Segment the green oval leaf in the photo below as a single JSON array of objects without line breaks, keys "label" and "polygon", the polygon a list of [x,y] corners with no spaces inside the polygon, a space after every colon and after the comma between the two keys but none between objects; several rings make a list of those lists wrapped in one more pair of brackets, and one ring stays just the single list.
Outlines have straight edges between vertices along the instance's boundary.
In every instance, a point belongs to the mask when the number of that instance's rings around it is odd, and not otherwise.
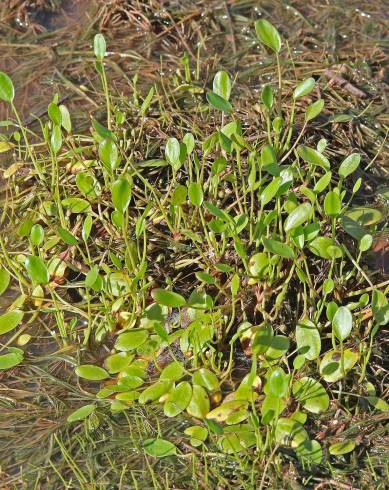
[{"label": "green oval leaf", "polygon": [[308,411],[316,414],[324,412],[328,409],[329,403],[329,397],[321,383],[310,377],[303,377],[293,383],[292,390],[295,397],[303,406]]},{"label": "green oval leaf", "polygon": [[261,93],[261,98],[262,102],[266,108],[270,111],[273,105],[273,93],[272,89],[270,85],[265,85]]},{"label": "green oval leaf", "polygon": [[339,195],[336,191],[329,191],[326,195],[324,201],[324,210],[327,215],[332,217],[337,216],[340,214],[341,208],[341,201]]},{"label": "green oval leaf", "polygon": [[11,78],[5,73],[1,71],[0,72],[0,99],[1,99],[6,102],[12,102],[14,98],[15,94],[14,87]]},{"label": "green oval leaf", "polygon": [[328,259],[332,258],[328,252],[328,248],[334,245],[333,240],[329,237],[316,237],[315,239],[310,242],[309,247],[310,251],[316,255],[323,258]]},{"label": "green oval leaf", "polygon": [[151,294],[153,298],[158,304],[174,308],[180,308],[186,304],[185,298],[179,294],[175,292],[164,289],[159,288],[152,290]]},{"label": "green oval leaf", "polygon": [[105,56],[106,50],[106,42],[104,37],[103,34],[99,33],[95,35],[94,40],[94,53],[97,59],[97,60],[102,61]]},{"label": "green oval leaf", "polygon": [[331,169],[330,168],[330,163],[328,159],[322,154],[316,150],[312,148],[302,145],[300,145],[297,150],[298,153],[301,157],[305,161],[310,164],[315,165],[322,167],[327,170]]},{"label": "green oval leaf", "polygon": [[129,181],[125,178],[121,177],[115,181],[112,185],[111,193],[112,195],[112,201],[115,208],[120,212],[124,214],[128,207],[132,196],[132,187]]},{"label": "green oval leaf", "polygon": [[80,377],[89,380],[96,381],[103,380],[109,378],[108,372],[104,369],[98,366],[87,364],[83,365],[76,366],[75,373]]},{"label": "green oval leaf", "polygon": [[217,377],[214,373],[209,370],[205,368],[198,369],[193,375],[193,384],[206,388],[209,392],[213,392],[219,390],[219,382]]},{"label": "green oval leaf", "polygon": [[340,177],[345,178],[354,172],[358,167],[360,163],[361,158],[361,154],[355,153],[350,155],[341,163],[341,164],[338,172]]},{"label": "green oval leaf", "polygon": [[277,241],[273,239],[269,239],[264,237],[263,238],[262,240],[266,250],[270,252],[285,258],[289,259],[293,259],[295,256],[295,254],[292,248],[288,245],[284,243]]},{"label": "green oval leaf", "polygon": [[311,215],[312,207],[310,203],[303,203],[295,208],[289,215],[285,222],[284,227],[285,231],[287,232],[291,230],[296,228],[307,221]]},{"label": "green oval leaf", "polygon": [[145,343],[149,335],[148,330],[132,330],[121,333],[115,343],[115,349],[122,351],[128,351],[133,350]]},{"label": "green oval leaf", "polygon": [[275,52],[279,52],[281,48],[281,38],[279,33],[277,29],[268,21],[264,19],[255,21],[255,28],[258,39],[264,44],[270,48]]},{"label": "green oval leaf", "polygon": [[342,441],[344,442],[340,442],[332,444],[329,448],[329,453],[336,456],[346,454],[352,452],[355,448],[356,445],[354,441]]},{"label": "green oval leaf", "polygon": [[117,163],[118,159],[118,151],[117,147],[115,143],[112,139],[105,139],[100,142],[99,147],[99,157],[105,166],[108,170],[112,170],[116,168]]},{"label": "green oval leaf", "polygon": [[283,397],[287,395],[288,389],[288,378],[282,368],[275,368],[271,373],[269,377],[266,385],[272,395],[279,397]]},{"label": "green oval leaf", "polygon": [[227,101],[229,100],[232,88],[232,84],[229,75],[224,71],[220,71],[216,73],[213,82],[213,92]]},{"label": "green oval leaf", "polygon": [[61,204],[72,213],[77,214],[83,213],[92,211],[91,210],[91,206],[89,202],[81,198],[72,197],[70,198],[62,199]]},{"label": "green oval leaf", "polygon": [[74,422],[83,420],[87,418],[91,413],[95,411],[97,405],[93,404],[89,404],[83,406],[76,410],[67,417],[67,422],[71,423]]},{"label": "green oval leaf", "polygon": [[306,318],[301,320],[298,324],[296,328],[296,341],[299,352],[304,357],[309,360],[313,360],[319,357],[321,349],[321,341],[320,334],[317,328],[313,322]]},{"label": "green oval leaf", "polygon": [[23,318],[24,314],[25,313],[19,310],[13,310],[7,312],[0,316],[0,335],[7,333],[17,327],[21,322]]},{"label": "green oval leaf", "polygon": [[188,191],[189,199],[191,203],[195,206],[200,207],[203,201],[203,192],[201,184],[193,182],[189,184]]},{"label": "green oval leaf", "polygon": [[189,383],[184,381],[178,384],[169,394],[164,404],[164,412],[167,417],[175,417],[186,409],[191,399],[192,395],[192,388]]},{"label": "green oval leaf", "polygon": [[139,403],[144,404],[152,402],[157,400],[171,389],[174,384],[170,381],[158,381],[147,388],[142,392],[139,398]]},{"label": "green oval leaf", "polygon": [[206,94],[208,103],[216,109],[222,112],[231,113],[232,111],[232,106],[229,101],[226,100],[222,97],[215,93],[211,91]]},{"label": "green oval leaf", "polygon": [[[325,381],[330,382],[335,382],[343,378],[344,376],[342,372],[340,363],[341,357],[341,352],[332,350],[326,353],[321,361],[319,370],[321,375]],[[343,352],[343,356],[344,370],[345,374],[353,368],[359,358],[359,354],[346,348]]]},{"label": "green oval leaf", "polygon": [[28,274],[31,280],[38,284],[47,284],[49,281],[49,274],[47,268],[45,264],[41,258],[36,256],[29,256],[25,261],[25,266]]},{"label": "green oval leaf", "polygon": [[282,183],[282,181],[281,177],[276,177],[262,190],[260,194],[260,198],[262,206],[264,206],[267,204],[274,198]]},{"label": "green oval leaf", "polygon": [[304,96],[308,94],[314,89],[315,85],[315,79],[311,77],[307,79],[306,79],[299,84],[295,89],[293,93],[293,98],[296,99]]},{"label": "green oval leaf", "polygon": [[185,371],[182,363],[181,362],[173,361],[173,362],[167,365],[162,371],[160,375],[160,380],[176,381],[180,379],[185,375]]},{"label": "green oval leaf", "polygon": [[58,227],[56,231],[58,236],[67,244],[73,246],[78,244],[78,242],[75,236],[70,233],[69,231],[64,228]]},{"label": "green oval leaf", "polygon": [[14,367],[19,364],[23,361],[23,356],[13,352],[8,353],[3,355],[0,355],[0,370],[5,370]]},{"label": "green oval leaf", "polygon": [[323,99],[319,99],[313,103],[308,106],[305,113],[305,119],[307,122],[314,119],[315,118],[319,115],[322,110],[324,106],[324,101]]},{"label": "green oval leaf", "polygon": [[342,341],[346,339],[351,333],[353,320],[351,311],[347,308],[341,305],[337,310],[332,320],[332,328],[336,337]]},{"label": "green oval leaf", "polygon": [[144,441],[143,446],[145,453],[150,456],[160,458],[175,455],[177,454],[177,449],[175,445],[168,441],[163,439],[148,439]]},{"label": "green oval leaf", "polygon": [[169,138],[167,141],[165,149],[165,156],[168,162],[172,165],[173,169],[178,170],[181,166],[180,154],[181,152],[180,144],[176,138]]},{"label": "green oval leaf", "polygon": [[4,268],[1,268],[0,271],[0,296],[6,291],[9,285],[11,276],[10,275],[8,271]]},{"label": "green oval leaf", "polygon": [[196,418],[203,419],[208,413],[210,409],[210,402],[207,394],[205,390],[202,386],[193,385],[192,392],[192,396],[189,404],[186,409],[187,413],[192,416]]},{"label": "green oval leaf", "polygon": [[32,244],[38,247],[43,241],[44,239],[44,231],[42,226],[38,224],[36,224],[31,228],[30,235],[30,239]]}]

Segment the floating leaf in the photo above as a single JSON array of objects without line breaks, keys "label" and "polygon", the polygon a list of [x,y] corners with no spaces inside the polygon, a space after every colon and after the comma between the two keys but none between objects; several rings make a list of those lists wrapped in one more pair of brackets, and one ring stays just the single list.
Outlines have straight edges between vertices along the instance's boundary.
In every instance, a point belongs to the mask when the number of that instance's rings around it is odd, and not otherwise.
[{"label": "floating leaf", "polygon": [[184,381],[178,384],[168,395],[164,404],[164,412],[167,417],[175,417],[186,409],[190,402],[192,397],[192,388],[189,383]]},{"label": "floating leaf", "polygon": [[332,217],[337,216],[340,214],[341,208],[341,201],[339,195],[336,191],[329,191],[326,195],[324,201],[324,210],[327,215]]},{"label": "floating leaf", "polygon": [[38,224],[36,224],[31,228],[30,235],[30,239],[32,244],[38,247],[43,241],[44,239],[44,231],[42,226]]},{"label": "floating leaf", "polygon": [[24,314],[25,313],[19,310],[13,310],[7,312],[0,316],[0,335],[7,333],[17,327],[21,322],[23,318]]},{"label": "floating leaf", "polygon": [[324,106],[324,101],[323,99],[319,99],[307,107],[305,114],[305,119],[307,122],[315,118],[319,115],[322,110]]},{"label": "floating leaf", "polygon": [[336,456],[345,454],[349,453],[353,451],[356,445],[354,441],[342,441],[344,442],[340,442],[332,444],[329,448],[329,453],[332,455],[336,455]]},{"label": "floating leaf", "polygon": [[270,48],[275,52],[279,52],[281,48],[281,38],[279,33],[277,29],[268,21],[264,19],[255,21],[255,28],[258,39],[264,44]]},{"label": "floating leaf", "polygon": [[77,198],[74,197],[70,198],[62,199],[61,204],[71,212],[77,214],[91,211],[91,207],[89,202],[81,198]]},{"label": "floating leaf", "polygon": [[359,249],[361,252],[365,252],[370,249],[373,243],[373,236],[370,234],[365,234],[361,239],[359,243]]},{"label": "floating leaf", "polygon": [[197,447],[203,444],[203,442],[207,439],[208,435],[208,430],[204,427],[199,426],[195,425],[197,426],[192,426],[185,429],[184,434],[189,436],[191,438],[190,440],[190,444],[195,447]]},{"label": "floating leaf", "polygon": [[266,250],[270,252],[285,258],[289,259],[293,259],[295,256],[295,254],[292,248],[288,245],[284,243],[282,243],[273,239],[269,239],[264,237],[263,238],[262,240]]},{"label": "floating leaf", "polygon": [[268,379],[266,386],[271,394],[278,397],[286,397],[288,390],[288,378],[286,374],[282,368],[275,368],[271,373]]},{"label": "floating leaf", "polygon": [[105,56],[106,50],[106,42],[104,37],[103,34],[99,33],[95,35],[94,40],[94,53],[97,59],[97,60],[102,61]]},{"label": "floating leaf", "polygon": [[68,108],[64,105],[60,105],[59,108],[61,115],[61,124],[64,129],[69,133],[71,132],[72,128],[72,126],[70,114]]},{"label": "floating leaf", "polygon": [[275,196],[281,185],[282,181],[281,177],[276,177],[262,190],[260,194],[260,198],[262,206],[264,206],[270,202]]},{"label": "floating leaf", "polygon": [[210,402],[207,394],[205,390],[202,386],[193,385],[192,392],[192,397],[189,404],[186,409],[187,413],[192,416],[196,418],[202,419],[206,416],[210,409]]},{"label": "floating leaf", "polygon": [[131,330],[120,334],[117,339],[115,343],[115,349],[122,351],[128,351],[133,350],[137,348],[143,344],[147,339],[149,335],[147,330],[136,329],[138,330]]},{"label": "floating leaf", "polygon": [[269,111],[270,111],[273,105],[273,93],[272,89],[270,85],[265,85],[261,93],[261,98],[262,102]]},{"label": "floating leaf", "polygon": [[157,400],[161,397],[166,393],[169,392],[173,385],[172,381],[158,381],[147,388],[143,391],[139,398],[139,403],[144,404],[152,402]]},{"label": "floating leaf", "polygon": [[105,365],[110,374],[114,374],[123,371],[130,363],[133,358],[133,355],[123,351],[109,356],[105,360]]},{"label": "floating leaf", "polygon": [[169,290],[157,288],[157,289],[152,290],[151,294],[154,300],[158,303],[162,305],[174,308],[179,308],[185,305],[186,301],[184,297],[177,293]]},{"label": "floating leaf", "polygon": [[4,268],[1,268],[0,271],[0,296],[6,291],[9,285],[11,276],[10,275],[8,271]]},{"label": "floating leaf", "polygon": [[274,334],[272,327],[269,325],[263,325],[256,331],[252,343],[252,350],[254,354],[263,354],[271,347]]},{"label": "floating leaf", "polygon": [[14,87],[11,78],[5,73],[1,71],[0,72],[0,99],[1,99],[6,102],[12,102],[14,98],[15,94]]},{"label": "floating leaf", "polygon": [[177,170],[181,167],[180,152],[181,154],[180,144],[176,138],[169,138],[167,141],[165,149],[165,154],[166,158],[171,165],[172,165],[173,169]]},{"label": "floating leaf", "polygon": [[[328,382],[335,382],[343,378],[343,374],[341,368],[341,352],[332,350],[326,353],[323,358],[320,364],[320,373],[324,380]],[[343,358],[344,370],[345,374],[353,368],[359,358],[359,354],[349,349],[345,349],[343,352]]]},{"label": "floating leaf", "polygon": [[350,334],[352,329],[352,322],[353,324],[352,314],[348,308],[341,306],[337,310],[333,318],[332,323],[332,328],[336,337],[341,341],[345,340]]},{"label": "floating leaf", "polygon": [[309,465],[312,463],[317,465],[321,463],[323,458],[323,451],[321,446],[319,442],[315,440],[306,440],[296,448],[296,452],[299,459],[304,463]]},{"label": "floating leaf", "polygon": [[25,261],[25,265],[27,272],[29,276],[35,283],[40,284],[47,284],[49,281],[49,276],[47,268],[45,264],[41,258],[37,256],[29,256]]},{"label": "floating leaf", "polygon": [[173,361],[173,362],[167,365],[162,371],[160,375],[160,380],[176,381],[183,377],[185,373],[185,370],[182,363],[181,362]]},{"label": "floating leaf", "polygon": [[175,445],[168,441],[163,439],[148,439],[144,441],[143,446],[145,453],[150,456],[160,458],[175,455],[177,454],[177,449]]},{"label": "floating leaf", "polygon": [[250,258],[249,263],[249,271],[252,276],[260,278],[265,276],[268,271],[269,265],[269,259],[266,253],[262,252],[255,254]]},{"label": "floating leaf", "polygon": [[51,147],[55,155],[58,153],[62,146],[62,135],[60,126],[53,125],[52,133],[50,141]]},{"label": "floating leaf", "polygon": [[318,237],[316,238],[310,242],[309,247],[310,251],[316,255],[323,258],[327,259],[331,258],[330,254],[328,252],[328,248],[334,245],[333,240],[329,237]]},{"label": "floating leaf", "polygon": [[100,142],[99,147],[99,157],[104,164],[107,169],[111,171],[116,168],[117,163],[118,159],[118,151],[117,147],[115,143],[112,139],[105,139]]},{"label": "floating leaf", "polygon": [[326,157],[316,150],[312,148],[302,145],[300,145],[297,150],[298,154],[308,163],[322,167],[327,170],[331,169],[330,168],[330,162]]},{"label": "floating leaf", "polygon": [[301,320],[298,324],[296,328],[296,339],[297,347],[302,356],[309,360],[313,360],[317,358],[320,354],[321,348],[321,341],[320,334],[317,328],[314,323],[306,318]]},{"label": "floating leaf", "polygon": [[355,153],[350,155],[341,163],[341,164],[338,172],[340,177],[345,178],[354,172],[358,167],[360,163],[361,158],[361,154]]},{"label": "floating leaf", "polygon": [[276,426],[275,433],[275,440],[280,444],[286,445],[290,445],[295,448],[299,446],[307,440],[309,440],[308,434],[302,425],[297,421],[291,418],[281,417],[278,421]]},{"label": "floating leaf", "polygon": [[266,350],[266,358],[271,360],[280,358],[282,356],[287,352],[290,346],[290,342],[288,337],[281,335],[277,335],[271,338],[269,349]]},{"label": "floating leaf", "polygon": [[73,246],[78,244],[77,238],[64,228],[58,227],[56,231],[58,236],[67,244]]},{"label": "floating leaf", "polygon": [[232,401],[227,401],[215,408],[207,414],[206,418],[215,420],[220,423],[226,421],[228,417],[235,413],[240,411],[243,409],[247,409],[248,403],[246,400],[230,400]]},{"label": "floating leaf", "polygon": [[112,195],[112,201],[114,206],[119,212],[124,213],[127,209],[131,199],[132,193],[132,187],[128,179],[121,177],[115,181],[112,185],[111,193]]},{"label": "floating leaf", "polygon": [[109,375],[106,370],[98,366],[87,364],[83,365],[76,366],[75,373],[80,377],[89,380],[98,381],[103,380],[109,377]]},{"label": "floating leaf", "polygon": [[194,137],[192,133],[187,133],[184,135],[183,142],[185,144],[187,151],[187,155],[190,155],[192,152],[195,146],[195,141]]},{"label": "floating leaf", "polygon": [[296,99],[304,96],[307,95],[314,89],[315,85],[315,79],[311,77],[307,79],[306,79],[299,84],[295,89],[293,93],[293,98]]},{"label": "floating leaf", "polygon": [[230,113],[232,112],[232,106],[228,100],[226,100],[222,97],[215,93],[211,91],[206,94],[208,103],[216,109],[223,112]]},{"label": "floating leaf", "polygon": [[379,209],[367,207],[353,207],[348,210],[344,215],[350,218],[355,221],[362,226],[371,226],[376,224],[383,220],[383,213]]},{"label": "floating leaf", "polygon": [[96,405],[94,404],[87,404],[74,411],[74,412],[67,417],[67,422],[71,423],[73,422],[80,421],[85,419],[92,413],[96,410]]},{"label": "floating leaf", "polygon": [[193,384],[201,386],[205,388],[210,392],[213,392],[219,390],[219,381],[217,377],[214,373],[209,370],[205,368],[198,369],[193,375]]},{"label": "floating leaf", "polygon": [[5,370],[14,367],[19,364],[23,361],[23,355],[13,352],[9,352],[9,353],[2,355],[0,355],[0,370]]},{"label": "floating leaf", "polygon": [[318,414],[327,410],[329,405],[329,397],[324,387],[319,382],[312,378],[308,377],[303,377],[293,383],[292,389],[294,397],[302,404],[304,408],[310,412]]},{"label": "floating leaf", "polygon": [[298,227],[307,221],[311,215],[312,207],[310,203],[303,203],[295,208],[289,215],[285,222],[284,227],[285,231],[287,232]]},{"label": "floating leaf", "polygon": [[228,101],[230,97],[232,88],[232,84],[229,75],[224,71],[220,71],[216,73],[213,82],[213,92],[224,99],[224,100]]},{"label": "floating leaf", "polygon": [[77,186],[81,193],[83,193],[86,197],[91,198],[96,198],[100,192],[100,187],[98,181],[94,177],[94,176],[88,173],[84,172],[79,172],[76,176],[76,182]]},{"label": "floating leaf", "polygon": [[201,184],[193,182],[189,184],[188,191],[189,199],[191,203],[195,206],[196,206],[200,207],[203,201],[203,192]]}]

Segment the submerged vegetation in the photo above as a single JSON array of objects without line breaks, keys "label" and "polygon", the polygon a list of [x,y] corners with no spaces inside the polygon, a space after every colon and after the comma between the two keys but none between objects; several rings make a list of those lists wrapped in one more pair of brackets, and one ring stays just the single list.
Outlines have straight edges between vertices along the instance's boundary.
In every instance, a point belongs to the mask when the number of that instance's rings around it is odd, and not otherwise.
[{"label": "submerged vegetation", "polygon": [[[314,76],[303,77],[293,86],[282,75],[282,65],[291,62],[290,49],[272,23],[260,18],[251,29],[275,64],[275,81],[264,85],[253,108],[259,123],[249,127],[235,105],[240,96],[234,88],[236,73],[218,69],[207,87],[201,78],[200,55],[184,55],[175,74],[141,91],[137,73],[131,80],[131,97],[121,96],[112,85],[105,61],[108,49],[103,34],[95,35],[93,45],[94,65],[105,103],[104,111],[91,114],[89,131],[78,131],[68,106],[55,94],[36,130],[24,124],[15,104],[17,97],[11,77],[0,71],[0,99],[10,108],[10,116],[1,126],[9,131],[0,142],[0,151],[14,157],[3,173],[0,249],[0,293],[9,299],[0,320],[0,367],[3,382],[11,374],[24,381],[9,384],[9,391],[35,392],[32,409],[42,422],[30,440],[17,428],[18,449],[4,459],[4,484],[42,488],[307,488],[325,481],[336,489],[345,475],[362,465],[373,475],[363,488],[383,488],[389,472],[383,443],[374,448],[376,440],[384,440],[388,408],[384,387],[385,371],[382,365],[384,329],[389,319],[388,290],[384,263],[374,271],[372,256],[382,250],[388,211],[388,188],[379,186],[380,207],[363,202],[370,185],[365,173],[376,163],[356,149],[345,155],[320,130],[326,100]],[[32,456],[32,449],[39,440],[55,451]],[[20,410],[3,392],[6,411]],[[28,428],[30,413],[20,415],[20,424]],[[2,436],[11,440],[11,429],[2,429]],[[49,412],[57,417],[54,423],[46,421]]]}]

